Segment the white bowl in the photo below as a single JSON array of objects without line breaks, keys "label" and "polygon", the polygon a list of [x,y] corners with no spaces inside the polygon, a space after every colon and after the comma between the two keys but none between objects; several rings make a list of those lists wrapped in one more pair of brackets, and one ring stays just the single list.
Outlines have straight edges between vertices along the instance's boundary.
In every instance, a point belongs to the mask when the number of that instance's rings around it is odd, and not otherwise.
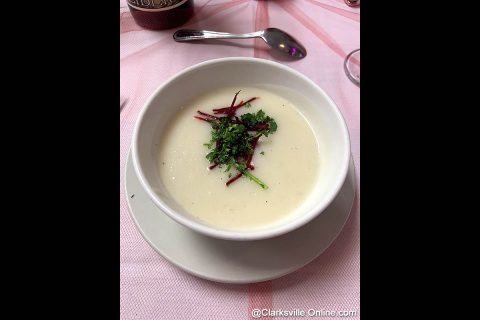
[{"label": "white bowl", "polygon": [[[146,102],[138,118],[133,136],[132,149],[133,166],[142,186],[155,205],[177,222],[193,230],[208,236],[230,240],[256,240],[274,237],[292,231],[307,223],[320,214],[333,200],[339,191],[347,175],[350,157],[350,142],[347,126],[337,106],[315,83],[297,71],[278,63],[256,58],[223,58],[207,61],[190,67],[176,75],[160,86]],[[169,194],[163,184],[158,171],[158,139],[169,120],[177,112],[178,107],[195,97],[209,91],[230,86],[267,87],[275,93],[284,96],[293,103],[308,120],[316,138],[320,145],[323,156],[321,174],[312,191],[300,208],[301,212],[285,223],[267,228],[248,231],[223,230],[205,224],[195,219],[181,208]]]}]

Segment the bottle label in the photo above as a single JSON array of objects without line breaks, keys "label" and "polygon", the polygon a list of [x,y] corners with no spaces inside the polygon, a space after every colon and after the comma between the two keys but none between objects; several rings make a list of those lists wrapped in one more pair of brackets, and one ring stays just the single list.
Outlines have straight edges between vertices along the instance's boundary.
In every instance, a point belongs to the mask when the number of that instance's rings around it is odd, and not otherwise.
[{"label": "bottle label", "polygon": [[180,6],[189,0],[127,0],[128,4],[132,7],[138,10],[145,11],[154,12],[170,10]]}]

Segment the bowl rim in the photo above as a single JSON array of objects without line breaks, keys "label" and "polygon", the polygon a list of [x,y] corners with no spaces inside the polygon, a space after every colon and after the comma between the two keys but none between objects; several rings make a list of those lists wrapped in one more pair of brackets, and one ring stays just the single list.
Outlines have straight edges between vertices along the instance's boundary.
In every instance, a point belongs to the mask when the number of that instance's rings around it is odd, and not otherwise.
[{"label": "bowl rim", "polygon": [[[149,97],[143,105],[135,124],[132,140],[132,161],[135,172],[142,186],[154,204],[175,221],[183,225],[192,230],[207,236],[228,240],[247,241],[267,239],[282,235],[292,231],[308,223],[324,211],[337,195],[347,175],[349,163],[351,155],[351,143],[348,128],[344,117],[335,102],[326,94],[324,90],[308,77],[292,68],[276,62],[259,58],[247,57],[227,57],[225,58],[212,59],[188,67],[172,76],[157,88]],[[315,89],[321,93],[336,115],[343,133],[342,139],[346,148],[346,155],[340,166],[340,174],[321,202],[315,205],[315,207],[292,221],[267,229],[248,231],[222,230],[216,229],[215,227],[202,224],[177,213],[164,202],[153,190],[145,176],[143,170],[140,165],[138,143],[140,127],[144,120],[144,116],[149,109],[157,95],[167,86],[176,79],[203,67],[216,64],[228,63],[230,62],[241,62],[265,64],[273,67],[282,69],[287,72],[291,73],[312,85]]]}]

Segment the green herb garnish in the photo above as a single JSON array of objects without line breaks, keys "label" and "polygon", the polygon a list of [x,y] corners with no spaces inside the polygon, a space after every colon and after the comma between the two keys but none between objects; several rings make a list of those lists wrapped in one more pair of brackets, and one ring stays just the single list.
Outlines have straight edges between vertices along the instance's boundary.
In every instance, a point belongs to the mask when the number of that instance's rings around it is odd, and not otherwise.
[{"label": "green herb garnish", "polygon": [[232,102],[230,107],[217,109],[213,109],[215,116],[199,111],[197,112],[204,117],[195,116],[197,119],[209,122],[212,128],[210,142],[203,144],[211,151],[205,156],[212,165],[208,168],[212,169],[218,166],[221,168],[225,167],[224,171],[229,173],[229,179],[232,175],[230,171],[234,167],[239,173],[226,182],[227,186],[235,181],[243,175],[250,179],[264,189],[269,188],[266,184],[250,172],[254,168],[251,163],[256,145],[261,136],[267,137],[277,130],[277,125],[274,119],[266,115],[264,111],[260,110],[255,113],[248,113],[237,117],[234,112],[243,106],[251,106],[250,102],[256,99],[256,97],[250,99],[245,102],[241,101],[238,105],[234,105],[239,92],[237,92]]}]

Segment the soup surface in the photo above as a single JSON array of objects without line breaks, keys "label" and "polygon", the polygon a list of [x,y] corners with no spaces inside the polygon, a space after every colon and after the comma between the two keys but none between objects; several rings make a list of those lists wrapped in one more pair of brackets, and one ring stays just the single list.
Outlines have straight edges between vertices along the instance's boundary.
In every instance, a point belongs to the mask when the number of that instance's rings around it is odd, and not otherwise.
[{"label": "soup surface", "polygon": [[[161,137],[159,153],[159,174],[166,188],[175,201],[190,214],[207,224],[221,229],[236,230],[249,230],[263,228],[280,222],[294,212],[302,203],[310,193],[321,169],[318,144],[307,121],[292,103],[284,98],[266,90],[255,88],[226,88],[200,96],[181,107]],[[268,189],[263,189],[258,185],[243,176],[227,187],[225,183],[229,178],[222,168],[207,169],[210,164],[206,157],[209,150],[204,144],[210,141],[211,127],[209,123],[193,118],[198,110],[212,114],[212,109],[229,106],[235,93],[241,89],[236,102],[245,101],[252,97],[260,97],[251,103],[251,108],[238,108],[237,115],[256,112],[261,109],[269,116],[275,119],[278,126],[277,131],[267,137],[261,137],[255,150],[252,163],[256,166],[252,173],[268,185]],[[238,172],[233,168],[232,175]]]}]

